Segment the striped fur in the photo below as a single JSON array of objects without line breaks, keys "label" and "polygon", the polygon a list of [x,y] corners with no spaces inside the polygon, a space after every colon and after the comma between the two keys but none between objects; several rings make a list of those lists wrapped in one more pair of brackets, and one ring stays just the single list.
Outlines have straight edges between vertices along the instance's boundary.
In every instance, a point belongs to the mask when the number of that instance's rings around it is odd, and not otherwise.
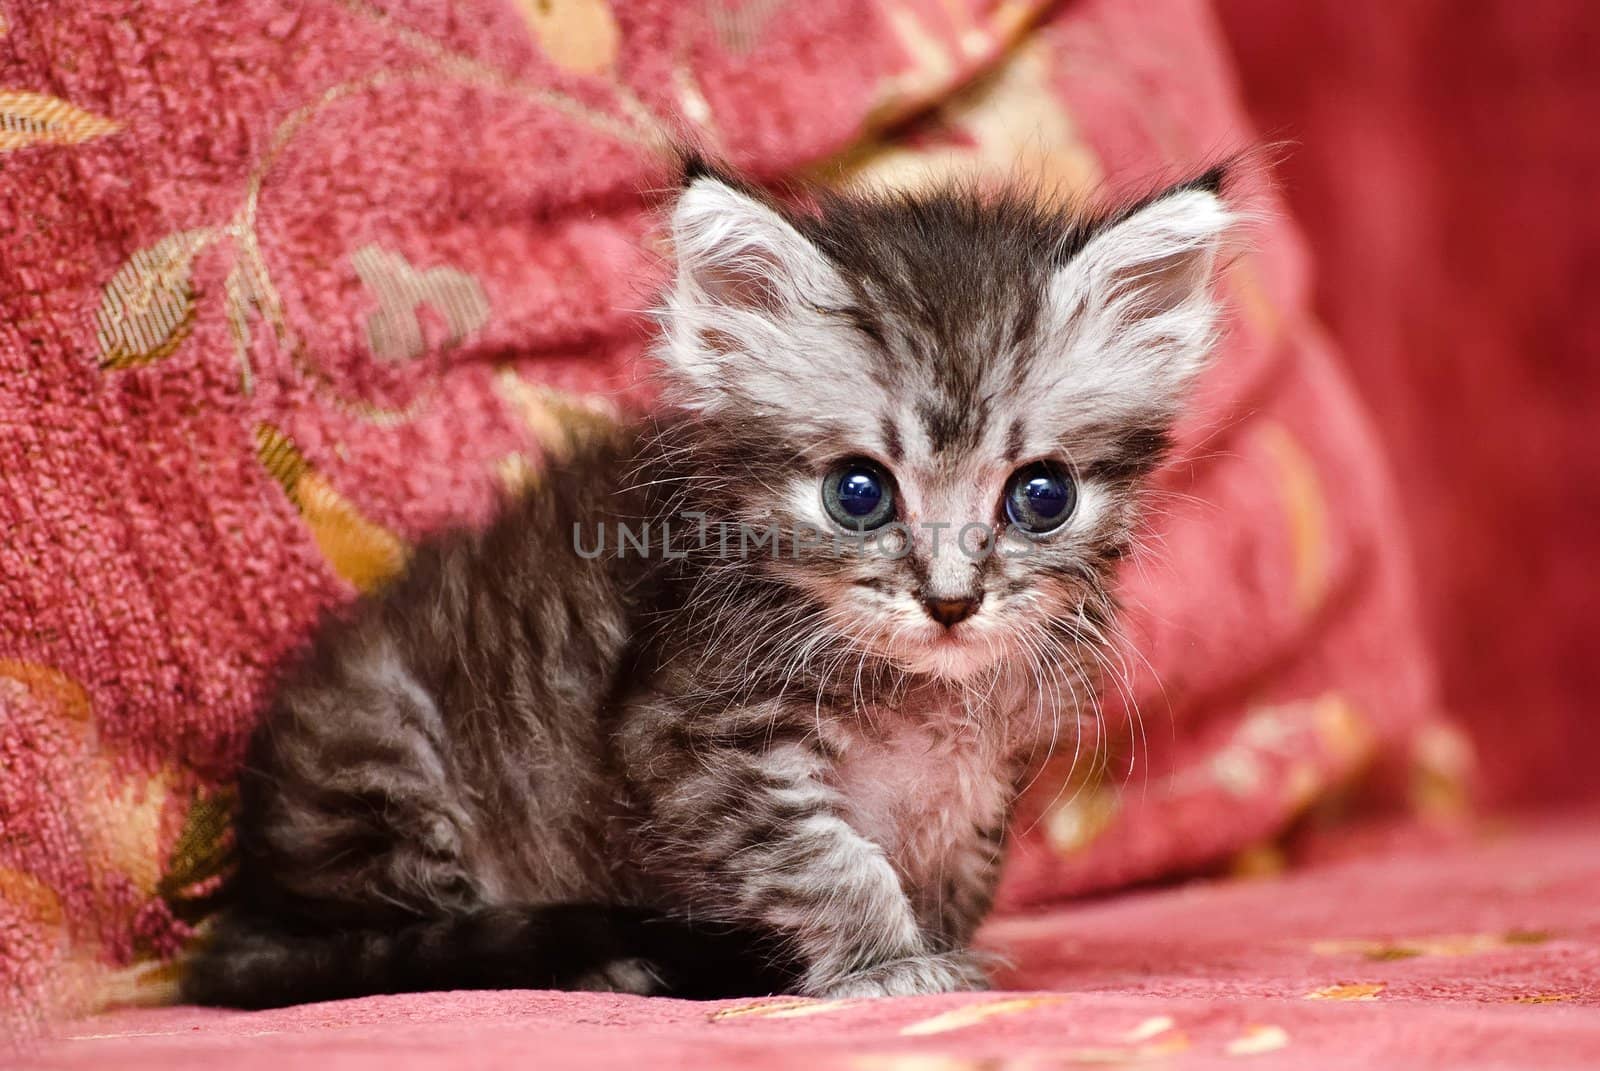
[{"label": "striped fur", "polygon": [[[1140,482],[1165,450],[1167,429],[1211,339],[1215,311],[1207,284],[1227,217],[1211,176],[1100,215],[1041,208],[1022,197],[947,191],[919,197],[822,197],[816,213],[787,211],[724,175],[694,170],[673,216],[680,274],[665,303],[660,348],[670,407],[660,420],[588,441],[485,532],[446,534],[422,550],[399,581],[322,629],[255,736],[242,781],[241,860],[231,908],[186,974],[190,999],[252,1006],[427,986],[521,985],[714,995],[785,988],[826,996],[927,993],[984,985],[968,942],[991,902],[1014,792],[1032,764],[1093,716],[1112,613],[1108,571],[1130,542]],[[793,536],[799,525],[828,526],[817,488],[831,465],[868,456],[894,475],[908,531],[899,556],[861,555]],[[950,554],[962,524],[989,523],[994,542],[1021,538],[996,524],[1006,475],[1041,457],[1071,466],[1080,494],[1071,522],[1018,557]],[[784,533],[759,552],[731,555],[687,518],[770,526]],[[931,596],[975,599],[977,613],[949,628],[921,610]],[[651,520],[652,554],[625,551],[613,533]],[[614,539],[585,554],[603,523]]]}]

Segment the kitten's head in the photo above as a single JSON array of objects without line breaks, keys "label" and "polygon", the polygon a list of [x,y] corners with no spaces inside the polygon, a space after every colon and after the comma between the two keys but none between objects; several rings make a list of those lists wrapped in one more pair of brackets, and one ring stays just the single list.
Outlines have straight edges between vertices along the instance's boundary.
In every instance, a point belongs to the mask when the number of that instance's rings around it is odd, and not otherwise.
[{"label": "kitten's head", "polygon": [[819,195],[814,210],[789,210],[727,176],[693,171],[671,217],[679,269],[663,310],[662,356],[675,399],[698,422],[711,469],[698,503],[727,520],[784,532],[782,557],[752,549],[743,565],[803,593],[828,627],[852,645],[910,672],[958,681],[1003,662],[1036,664],[1052,638],[1093,635],[1107,611],[1104,576],[1128,544],[1138,486],[1164,453],[1171,423],[1214,338],[1219,312],[1210,289],[1220,244],[1232,221],[1215,172],[1110,212],[1088,213],[1043,205],[1025,196],[957,190],[886,196]]}]

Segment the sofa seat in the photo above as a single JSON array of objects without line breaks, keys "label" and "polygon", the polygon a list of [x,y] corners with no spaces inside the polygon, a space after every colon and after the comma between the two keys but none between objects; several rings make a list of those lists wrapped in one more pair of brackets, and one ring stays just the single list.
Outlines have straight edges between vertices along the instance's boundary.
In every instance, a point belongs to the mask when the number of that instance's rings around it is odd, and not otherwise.
[{"label": "sofa seat", "polygon": [[29,1057],[37,1067],[58,1069],[317,1068],[395,1071],[428,1067],[734,1068],[847,1067],[873,1071],[952,1071],[1150,1064],[1175,1067],[1439,1067],[1592,1068],[1600,1065],[1600,848],[1593,814],[1522,818],[1458,844],[1420,849],[1411,841],[1265,878],[1196,881],[997,919],[985,930],[984,945],[1011,962],[996,971],[997,992],[897,1000],[824,1002],[787,998],[710,1003],[527,991],[414,994],[242,1013],[185,1007],[123,1011],[77,1021]]}]

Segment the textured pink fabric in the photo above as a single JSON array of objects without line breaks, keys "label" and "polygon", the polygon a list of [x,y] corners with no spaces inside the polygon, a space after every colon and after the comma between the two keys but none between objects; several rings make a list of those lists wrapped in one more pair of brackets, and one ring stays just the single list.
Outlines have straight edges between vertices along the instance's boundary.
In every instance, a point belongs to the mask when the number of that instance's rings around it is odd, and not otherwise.
[{"label": "textured pink fabric", "polygon": [[831,1004],[782,1001],[711,1004],[553,993],[434,994],[342,1002],[255,1014],[179,1009],[105,1016],[72,1024],[31,1062],[42,1069],[283,1068],[549,1067],[815,1068],[841,1066],[872,1071],[1014,1071],[1095,1065],[1201,1068],[1593,1068],[1600,1057],[1600,853],[1589,819],[1522,829],[1465,851],[1430,852],[1403,841],[1381,856],[1261,882],[1202,882],[995,923],[984,943],[1015,959],[1001,983],[1020,992]]},{"label": "textured pink fabric", "polygon": [[1600,574],[1594,567],[1600,496],[1600,457],[1593,430],[1600,389],[1600,216],[1593,193],[1600,181],[1600,139],[1585,118],[1600,108],[1600,25],[1591,6],[1570,0],[1486,5],[1468,12],[1451,2],[1222,0],[1252,110],[1262,126],[1296,142],[1281,168],[1284,187],[1318,249],[1318,309],[1338,339],[1396,463],[1401,505],[1415,533],[1427,626],[1439,648],[1446,701],[1481,745],[1485,793],[1498,802],[1596,798],[1600,721],[1593,716],[1600,680],[1594,637]]},{"label": "textured pink fabric", "polygon": [[[78,1006],[95,991],[122,994],[188,939],[225,867],[228,786],[273,668],[322,610],[382,581],[431,528],[479,519],[533,470],[552,429],[585,413],[540,385],[634,405],[644,308],[664,269],[650,202],[668,176],[663,144],[682,131],[760,177],[903,180],[925,173],[1019,171],[1079,194],[1146,186],[1251,142],[1205,3],[1084,0],[1050,8],[1009,0],[796,1],[417,0],[229,3],[10,0],[0,40],[0,636],[0,985],[24,1005]],[[1306,307],[1306,256],[1292,227],[1263,192],[1264,222],[1224,282],[1236,311],[1127,580],[1126,680],[1029,793],[1002,900],[1013,907],[1224,864],[1316,811],[1333,817],[1352,784],[1406,788],[1430,812],[1458,807],[1464,745],[1435,718],[1429,660],[1418,644],[1398,513],[1371,430]]]}]

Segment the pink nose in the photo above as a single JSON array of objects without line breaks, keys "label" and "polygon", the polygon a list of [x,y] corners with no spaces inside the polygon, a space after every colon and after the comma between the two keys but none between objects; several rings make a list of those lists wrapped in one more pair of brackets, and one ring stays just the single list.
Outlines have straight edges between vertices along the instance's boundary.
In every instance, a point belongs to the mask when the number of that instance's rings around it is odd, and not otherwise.
[{"label": "pink nose", "polygon": [[924,598],[923,603],[926,611],[933,620],[948,628],[972,616],[979,607],[980,599],[972,597],[959,597],[955,598]]}]

